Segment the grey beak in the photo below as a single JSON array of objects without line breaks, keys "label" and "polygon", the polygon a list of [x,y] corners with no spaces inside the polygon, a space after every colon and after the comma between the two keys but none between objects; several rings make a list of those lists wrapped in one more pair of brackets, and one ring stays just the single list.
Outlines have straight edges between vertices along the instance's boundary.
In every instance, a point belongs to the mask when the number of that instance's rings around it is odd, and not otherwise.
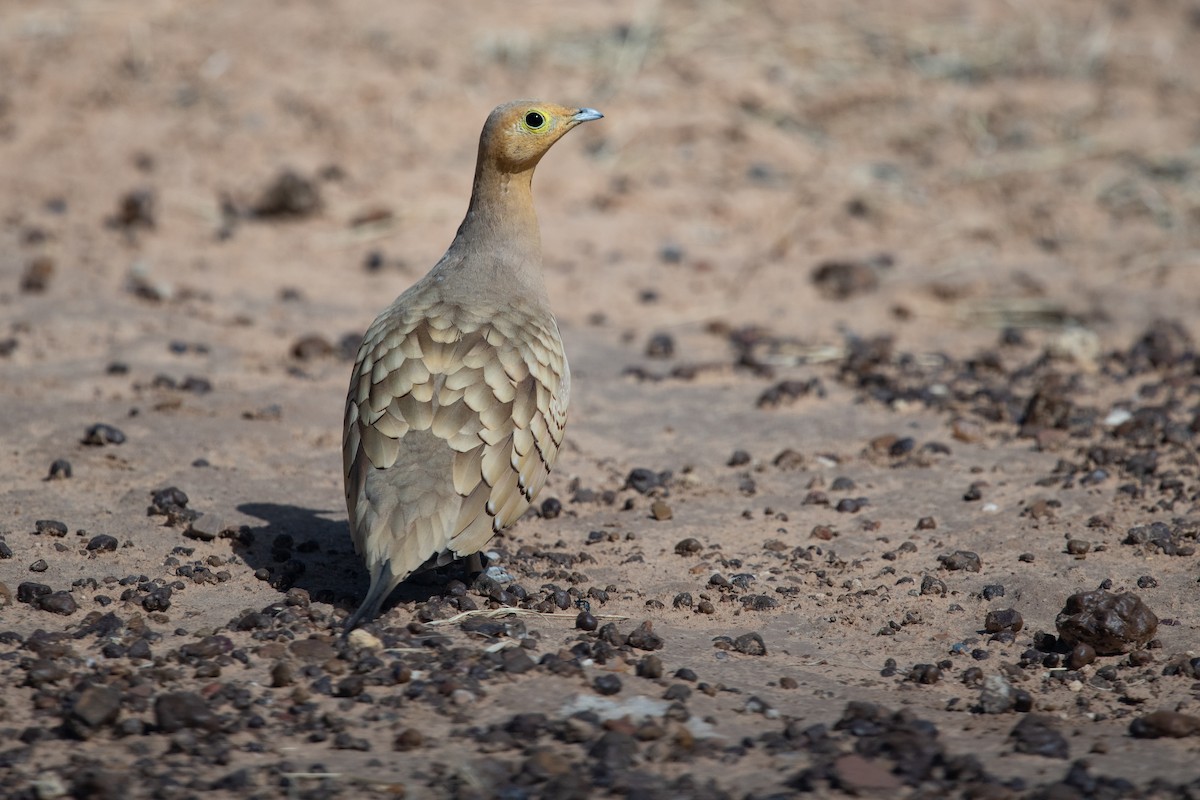
[{"label": "grey beak", "polygon": [[602,113],[592,108],[582,108],[571,118],[574,122],[579,123],[601,119],[605,116]]}]

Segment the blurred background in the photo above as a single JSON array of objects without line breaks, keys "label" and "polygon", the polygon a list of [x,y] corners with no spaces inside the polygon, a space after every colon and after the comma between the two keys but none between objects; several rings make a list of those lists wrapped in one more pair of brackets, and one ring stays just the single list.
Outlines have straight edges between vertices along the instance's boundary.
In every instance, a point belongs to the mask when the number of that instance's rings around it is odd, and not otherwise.
[{"label": "blurred background", "polygon": [[[0,9],[0,265],[8,324],[80,301],[132,313],[110,325],[130,325],[150,297],[198,312],[234,321],[269,317],[282,346],[314,330],[329,338],[364,329],[375,311],[433,264],[451,238],[467,202],[479,126],[492,106],[520,96],[598,107],[607,119],[577,132],[542,164],[536,183],[551,294],[565,329],[604,328],[635,338],[669,328],[697,353],[725,345],[703,334],[707,325],[759,323],[816,341],[837,342],[839,330],[893,335],[951,349],[966,335],[1002,325],[1139,324],[1154,314],[1195,315],[1200,247],[1200,6],[1193,2],[911,2],[903,4],[638,0],[585,3],[311,2],[57,2],[13,0]],[[94,325],[75,331],[63,320],[56,335],[99,354],[108,344]],[[9,357],[30,360],[49,343],[37,329]],[[55,303],[39,308],[38,283],[54,286]]]}]

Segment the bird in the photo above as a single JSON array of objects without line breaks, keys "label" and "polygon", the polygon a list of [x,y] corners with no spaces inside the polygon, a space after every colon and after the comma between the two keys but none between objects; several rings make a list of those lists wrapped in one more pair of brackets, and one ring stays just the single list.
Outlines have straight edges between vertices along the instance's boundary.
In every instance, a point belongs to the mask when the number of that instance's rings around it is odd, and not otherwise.
[{"label": "bird", "polygon": [[352,540],[371,578],[367,594],[345,625],[346,632],[376,617],[393,589],[416,570],[467,556],[474,571],[481,569],[479,553],[494,535],[517,520],[530,506],[544,484],[562,445],[571,385],[570,371],[544,282],[540,235],[530,187],[535,167],[553,144],[578,125],[604,117],[598,110],[523,99],[498,106],[489,114],[481,132],[470,203],[451,245],[428,273],[396,298],[370,325],[358,350],[345,405],[343,452],[346,502]]}]

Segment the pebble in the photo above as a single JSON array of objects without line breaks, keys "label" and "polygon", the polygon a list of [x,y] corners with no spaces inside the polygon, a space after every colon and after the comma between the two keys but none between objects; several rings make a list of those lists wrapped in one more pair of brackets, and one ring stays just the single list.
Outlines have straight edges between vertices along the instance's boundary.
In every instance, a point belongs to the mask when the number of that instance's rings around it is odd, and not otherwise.
[{"label": "pebble", "polygon": [[50,586],[30,581],[18,583],[17,592],[17,601],[24,603],[31,603],[38,597],[49,594],[53,591]]},{"label": "pebble", "polygon": [[322,204],[317,184],[311,180],[290,169],[284,169],[269,183],[251,209],[255,217],[263,218],[301,218],[312,214],[319,210]]},{"label": "pebble", "polygon": [[922,579],[919,591],[921,595],[932,595],[945,596],[948,592],[948,588],[945,582],[939,579],[929,575],[925,575]]},{"label": "pebble", "polygon": [[664,333],[658,333],[651,336],[648,342],[645,350],[645,354],[648,358],[661,359],[669,359],[675,356],[675,342],[671,335]]},{"label": "pebble", "polygon": [[58,538],[66,537],[68,530],[66,524],[58,520],[46,519],[35,521],[35,535],[46,535]]},{"label": "pebble", "polygon": [[1130,735],[1135,738],[1151,739],[1158,738],[1182,738],[1200,735],[1200,717],[1170,710],[1159,710],[1133,720],[1129,727]]},{"label": "pebble", "polygon": [[980,557],[974,552],[960,550],[948,555],[942,555],[938,556],[938,560],[946,570],[955,571],[963,570],[973,572],[979,572],[982,568]]},{"label": "pebble", "polygon": [[1057,729],[1054,719],[1048,716],[1037,714],[1029,714],[1022,718],[1010,733],[1010,738],[1014,739],[1014,749],[1019,753],[1042,756],[1048,758],[1065,759],[1069,758],[1069,748],[1066,738]]},{"label": "pebble", "polygon": [[407,728],[397,735],[393,743],[393,750],[401,752],[406,752],[421,747],[424,743],[424,736],[420,731],[414,728]]},{"label": "pebble", "polygon": [[703,546],[699,540],[690,537],[681,540],[675,545],[674,552],[679,555],[690,555],[698,553],[703,550]]},{"label": "pebble", "polygon": [[356,628],[347,635],[347,640],[351,646],[357,649],[378,650],[383,649],[384,645],[380,639],[368,631],[362,628]]},{"label": "pebble", "polygon": [[587,611],[580,611],[576,618],[575,625],[577,629],[587,631],[595,631],[598,627],[598,621],[594,615]]},{"label": "pebble", "polygon": [[543,501],[539,510],[540,516],[545,519],[556,519],[562,514],[562,504],[560,500],[554,497],[550,497]]},{"label": "pebble", "polygon": [[39,559],[30,564],[29,569],[31,572],[38,573],[44,572],[48,570],[48,563],[43,559]]},{"label": "pebble", "polygon": [[57,459],[51,463],[47,480],[70,479],[73,475],[72,466],[69,461],[62,459]]},{"label": "pebble", "polygon": [[1092,663],[1096,660],[1097,654],[1095,648],[1091,645],[1084,642],[1080,642],[1073,647],[1067,659],[1067,665],[1069,669],[1077,670]]},{"label": "pebble", "polygon": [[271,686],[278,688],[294,685],[296,677],[294,668],[289,662],[283,661],[279,661],[274,664],[271,669]]},{"label": "pebble", "polygon": [[939,682],[942,676],[942,671],[937,665],[929,664],[915,664],[908,674],[908,680],[925,685],[931,685]]},{"label": "pebble", "polygon": [[290,348],[290,353],[293,358],[302,361],[311,361],[333,356],[336,352],[333,344],[325,337],[315,334],[310,334],[297,339]]},{"label": "pebble", "polygon": [[636,668],[636,674],[640,677],[651,679],[657,679],[662,677],[664,669],[662,659],[655,655],[648,655],[640,659]]},{"label": "pebble", "polygon": [[670,471],[657,472],[644,468],[635,468],[628,474],[625,484],[625,488],[631,488],[640,494],[646,494],[655,489],[666,488],[666,483],[671,477]]},{"label": "pebble", "polygon": [[1013,686],[1005,676],[999,673],[993,673],[983,679],[983,686],[980,696],[980,706],[985,714],[999,714],[1004,713],[1012,709],[1015,703]]},{"label": "pebble", "polygon": [[660,649],[665,645],[662,637],[652,632],[652,621],[646,620],[627,637],[627,642],[630,646],[640,650],[651,651]]},{"label": "pebble", "polygon": [[622,683],[620,679],[617,675],[610,673],[606,673],[596,677],[593,681],[593,687],[598,694],[608,696],[618,694],[622,689]]},{"label": "pebble", "polygon": [[1024,621],[1022,615],[1014,609],[1003,609],[988,612],[985,619],[984,629],[990,633],[1005,631],[1019,632],[1024,627]]},{"label": "pebble", "polygon": [[736,637],[733,641],[733,649],[738,652],[743,654],[755,656],[765,656],[768,652],[761,634],[755,632],[751,632]]},{"label": "pebble", "polygon": [[119,690],[111,686],[88,685],[71,705],[67,720],[68,729],[79,738],[87,738],[96,730],[117,720],[121,707],[121,696]]},{"label": "pebble", "polygon": [[673,513],[671,506],[663,500],[654,500],[651,505],[650,511],[653,518],[658,521],[663,521],[672,519]]},{"label": "pebble", "polygon": [[183,535],[189,538],[201,541],[214,541],[227,527],[226,522],[222,516],[210,513],[200,513],[188,523]]},{"label": "pebble", "polygon": [[107,444],[119,445],[127,441],[124,433],[115,427],[104,423],[97,423],[88,428],[82,441],[83,445],[96,446],[103,446]]},{"label": "pebble", "polygon": [[75,613],[78,609],[77,603],[69,592],[63,591],[57,591],[38,596],[33,602],[34,607],[47,612],[65,616],[69,616]]},{"label": "pebble", "polygon": [[180,691],[160,695],[155,699],[154,708],[155,723],[159,730],[166,733],[173,733],[180,730],[198,728],[211,731],[218,729],[221,723],[202,696],[193,692]]},{"label": "pebble", "polygon": [[112,552],[116,550],[119,544],[116,538],[107,534],[98,534],[90,539],[86,547],[87,551],[100,552]]},{"label": "pebble", "polygon": [[1056,624],[1060,637],[1069,644],[1085,643],[1093,647],[1098,655],[1119,655],[1147,645],[1156,633],[1159,620],[1135,593],[1115,594],[1101,590],[1074,594],[1068,598],[1063,609],[1056,617]]}]

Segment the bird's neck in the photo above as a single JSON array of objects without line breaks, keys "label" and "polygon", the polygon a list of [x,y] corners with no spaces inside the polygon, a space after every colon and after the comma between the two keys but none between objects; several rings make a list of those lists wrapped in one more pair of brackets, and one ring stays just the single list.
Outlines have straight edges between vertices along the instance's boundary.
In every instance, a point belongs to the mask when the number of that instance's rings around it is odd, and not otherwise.
[{"label": "bird's neck", "polygon": [[457,234],[455,244],[483,243],[489,252],[478,254],[517,269],[534,269],[540,280],[541,264],[541,244],[539,228],[533,203],[531,185],[533,168],[515,173],[504,172],[488,164],[477,171],[469,207]]}]

